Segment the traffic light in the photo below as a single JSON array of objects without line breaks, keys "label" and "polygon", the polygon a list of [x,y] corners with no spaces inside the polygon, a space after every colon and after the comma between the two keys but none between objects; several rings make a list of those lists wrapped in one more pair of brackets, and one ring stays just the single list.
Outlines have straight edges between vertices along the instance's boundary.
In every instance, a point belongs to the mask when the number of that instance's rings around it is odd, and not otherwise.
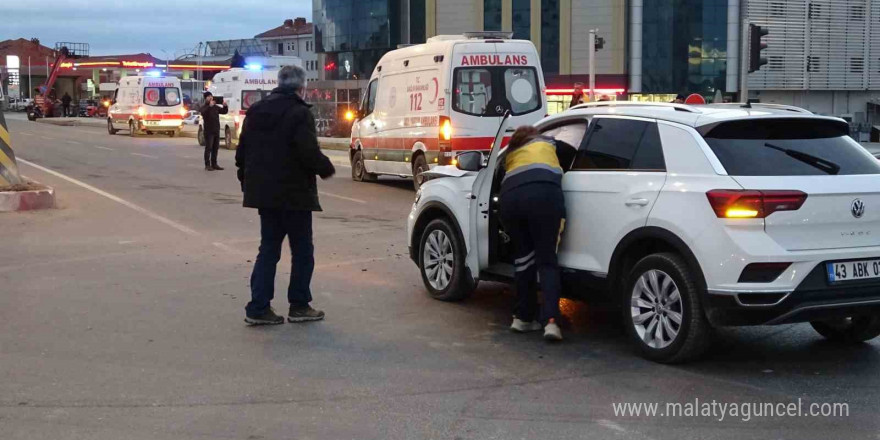
[{"label": "traffic light", "polygon": [[596,36],[595,39],[594,51],[597,51],[603,49],[605,44],[605,39],[602,37]]},{"label": "traffic light", "polygon": [[749,24],[749,73],[757,71],[764,65],[768,63],[767,59],[761,56],[762,51],[767,48],[767,43],[761,41],[764,36],[768,35],[769,30],[753,24]]}]

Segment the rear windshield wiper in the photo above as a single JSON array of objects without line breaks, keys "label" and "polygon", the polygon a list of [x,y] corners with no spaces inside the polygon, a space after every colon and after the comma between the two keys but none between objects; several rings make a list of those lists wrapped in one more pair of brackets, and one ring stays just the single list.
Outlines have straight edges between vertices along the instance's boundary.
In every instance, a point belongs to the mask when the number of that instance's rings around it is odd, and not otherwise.
[{"label": "rear windshield wiper", "polygon": [[765,143],[764,146],[780,151],[793,158],[816,168],[831,175],[836,175],[840,170],[840,166],[833,162],[802,152],[795,150],[783,148],[769,143]]}]

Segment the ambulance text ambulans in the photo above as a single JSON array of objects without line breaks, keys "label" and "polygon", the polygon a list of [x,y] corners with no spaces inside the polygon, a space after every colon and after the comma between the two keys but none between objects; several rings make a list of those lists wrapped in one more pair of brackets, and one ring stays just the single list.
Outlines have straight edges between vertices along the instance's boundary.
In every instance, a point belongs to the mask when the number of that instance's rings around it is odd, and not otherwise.
[{"label": "ambulance text ambulans", "polygon": [[510,111],[513,127],[534,124],[545,116],[547,105],[543,91],[545,86],[538,53],[531,41],[510,39],[510,32],[475,32],[462,35],[443,35],[430,38],[426,43],[397,49],[383,56],[373,72],[352,128],[350,151],[353,179],[357,181],[372,180],[378,175],[393,175],[413,178],[416,188],[422,183],[421,173],[437,165],[449,164],[459,152],[477,150],[489,150],[503,115]]},{"label": "ambulance text ambulans", "polygon": [[[246,112],[254,104],[270,93],[277,85],[278,69],[263,69],[258,66],[250,65],[245,68],[234,68],[219,73],[215,75],[208,89],[214,96],[222,96],[228,107],[228,113],[220,116],[220,136],[225,139],[225,148],[230,149],[236,148]],[[203,122],[200,118],[199,125],[198,140],[200,145],[204,145]]]},{"label": "ambulance text ambulans", "polygon": [[118,130],[127,130],[131,136],[144,133],[148,134],[163,133],[173,137],[179,134],[182,128],[183,120],[187,110],[183,105],[179,79],[172,77],[157,76],[134,76],[124,77],[120,79],[108,112],[107,126],[110,135],[116,134]]}]

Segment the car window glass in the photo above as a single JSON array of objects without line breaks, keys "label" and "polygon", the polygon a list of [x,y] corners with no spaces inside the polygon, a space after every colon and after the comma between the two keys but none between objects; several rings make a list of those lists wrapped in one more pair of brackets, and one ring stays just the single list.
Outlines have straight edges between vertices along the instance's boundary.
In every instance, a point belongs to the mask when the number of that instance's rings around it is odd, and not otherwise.
[{"label": "car window glass", "polygon": [[578,170],[664,170],[662,147],[656,127],[656,123],[637,120],[610,118],[595,118],[586,144],[579,152],[571,169]]},{"label": "car window glass", "polygon": [[510,106],[510,110],[512,114],[520,114],[528,112],[540,107],[541,101],[538,91],[536,75],[535,69],[519,68],[510,68],[504,71],[504,76],[505,88]]},{"label": "car window glass", "polygon": [[646,123],[648,124],[645,130],[638,148],[633,158],[631,169],[636,170],[666,170],[662,147],[662,143],[660,139],[659,130],[656,123]]},{"label": "car window glass", "polygon": [[368,103],[367,108],[366,114],[372,113],[375,107],[376,98],[378,86],[378,80],[375,80],[370,83],[369,88],[367,102]]},{"label": "car window glass", "polygon": [[458,69],[455,74],[455,85],[454,108],[459,111],[470,114],[481,115],[485,114],[488,104],[492,98],[492,77],[491,73],[488,69],[480,68]]},{"label": "car window glass", "polygon": [[587,132],[588,122],[585,120],[552,127],[542,132],[542,135],[555,139],[557,146],[557,155],[564,170],[569,169],[582,142]]}]

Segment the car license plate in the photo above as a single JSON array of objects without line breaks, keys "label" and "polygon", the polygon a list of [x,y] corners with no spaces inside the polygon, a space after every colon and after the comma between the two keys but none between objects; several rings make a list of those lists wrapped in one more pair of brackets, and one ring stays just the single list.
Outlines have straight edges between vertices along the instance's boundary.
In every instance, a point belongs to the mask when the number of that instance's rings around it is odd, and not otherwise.
[{"label": "car license plate", "polygon": [[827,269],[828,279],[831,282],[839,282],[870,279],[880,279],[880,259],[874,259],[870,260],[863,260],[840,262],[831,262],[826,265]]}]

